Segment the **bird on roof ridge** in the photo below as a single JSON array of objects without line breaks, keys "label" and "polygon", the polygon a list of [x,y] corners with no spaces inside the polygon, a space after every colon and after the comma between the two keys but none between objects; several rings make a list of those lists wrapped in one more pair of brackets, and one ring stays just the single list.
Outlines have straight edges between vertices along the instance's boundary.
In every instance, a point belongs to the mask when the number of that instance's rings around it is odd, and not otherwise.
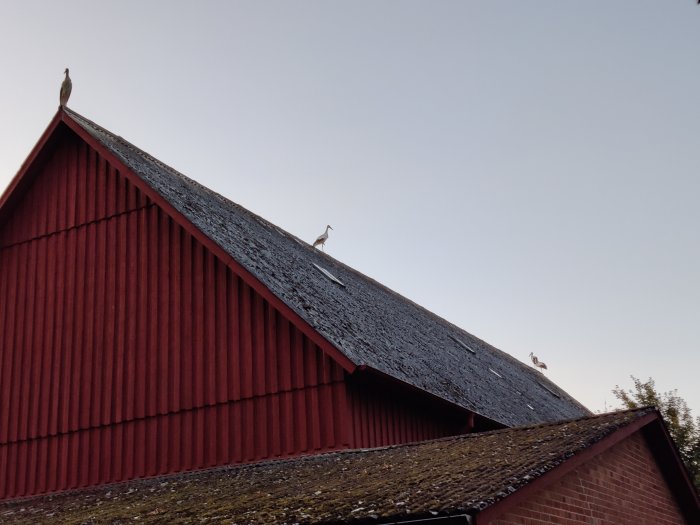
[{"label": "bird on roof ridge", "polygon": [[329,225],[327,225],[324,233],[323,233],[319,236],[318,237],[313,244],[314,249],[315,248],[320,245],[323,251],[325,251],[324,249],[325,243],[327,240],[329,236],[328,230],[333,228]]},{"label": "bird on roof ridge", "polygon": [[534,366],[540,369],[547,369],[547,365],[543,362],[540,361],[531,351],[529,355],[532,361]]},{"label": "bird on roof ridge", "polygon": [[65,70],[65,77],[61,85],[60,92],[60,106],[62,107],[66,106],[68,100],[70,96],[72,89],[72,82],[69,76],[69,70],[67,67]]}]

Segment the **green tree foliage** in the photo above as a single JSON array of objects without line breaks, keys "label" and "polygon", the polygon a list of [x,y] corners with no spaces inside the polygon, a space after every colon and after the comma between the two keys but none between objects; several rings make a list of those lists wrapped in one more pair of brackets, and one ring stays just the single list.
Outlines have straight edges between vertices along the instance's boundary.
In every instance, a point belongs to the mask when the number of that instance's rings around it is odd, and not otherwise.
[{"label": "green tree foliage", "polygon": [[685,400],[678,396],[677,390],[660,393],[656,391],[654,379],[650,378],[644,382],[631,375],[634,385],[634,389],[626,390],[616,385],[612,392],[623,404],[624,408],[635,408],[652,405],[658,408],[667,424],[670,433],[675,442],[696,486],[700,488],[700,417],[694,420],[690,409]]}]

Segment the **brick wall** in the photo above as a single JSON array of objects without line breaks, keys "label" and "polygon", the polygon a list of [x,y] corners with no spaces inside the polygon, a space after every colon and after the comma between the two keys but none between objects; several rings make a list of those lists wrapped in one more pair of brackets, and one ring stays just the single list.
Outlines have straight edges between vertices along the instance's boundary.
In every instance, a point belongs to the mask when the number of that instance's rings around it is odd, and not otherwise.
[{"label": "brick wall", "polygon": [[651,525],[682,524],[686,523],[643,437],[636,433],[563,477],[525,502],[518,505],[489,524],[494,525],[588,524],[593,525]]}]

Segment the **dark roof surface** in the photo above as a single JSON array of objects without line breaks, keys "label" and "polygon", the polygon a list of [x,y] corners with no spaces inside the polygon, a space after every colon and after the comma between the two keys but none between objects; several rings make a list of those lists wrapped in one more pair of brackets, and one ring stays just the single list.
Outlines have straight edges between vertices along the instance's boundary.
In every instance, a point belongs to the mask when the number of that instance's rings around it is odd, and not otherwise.
[{"label": "dark roof surface", "polygon": [[210,522],[269,525],[298,523],[373,522],[379,519],[410,519],[475,512],[490,506],[614,432],[655,411],[646,408],[582,418],[572,421],[488,432],[378,449],[340,452],[138,481],[52,496],[46,496],[0,504],[0,522],[11,524],[60,523],[64,524],[105,523],[167,523],[172,524]]},{"label": "dark roof surface", "polygon": [[[188,178],[117,136],[70,110],[64,109],[74,122],[91,135],[262,283],[356,365],[366,365],[500,423],[510,426],[573,418],[591,414],[583,406],[537,371],[318,250],[229,200]],[[325,277],[315,265],[325,268],[342,282],[344,287]],[[473,353],[457,342],[462,341],[472,349]]]}]

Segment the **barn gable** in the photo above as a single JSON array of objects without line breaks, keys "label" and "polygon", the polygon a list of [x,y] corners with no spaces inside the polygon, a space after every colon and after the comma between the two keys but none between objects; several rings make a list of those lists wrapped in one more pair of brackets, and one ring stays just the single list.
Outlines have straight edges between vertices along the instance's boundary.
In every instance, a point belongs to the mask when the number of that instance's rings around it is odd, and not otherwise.
[{"label": "barn gable", "polygon": [[193,469],[346,448],[383,445],[451,435],[490,423],[450,403],[367,374],[352,374],[358,368],[185,217],[118,158],[73,121],[66,111],[59,112],[0,202],[0,448],[0,498],[10,498]]},{"label": "barn gable", "polygon": [[196,468],[352,446],[344,369],[276,308],[138,188],[126,174],[59,121],[54,128],[21,182],[21,190],[3,198],[0,242],[0,497],[10,497]]},{"label": "barn gable", "polygon": [[[311,248],[308,244],[170,168],[134,146],[67,108],[64,120],[73,129],[95,139],[102,147],[132,171],[198,230],[231,257],[232,261],[281,301],[296,316],[329,344],[328,353],[335,350],[353,366],[374,370],[503,425],[518,425],[582,416],[589,412],[564,391],[538,372],[325,254]],[[343,285],[329,280],[320,267],[334,275]]]}]

